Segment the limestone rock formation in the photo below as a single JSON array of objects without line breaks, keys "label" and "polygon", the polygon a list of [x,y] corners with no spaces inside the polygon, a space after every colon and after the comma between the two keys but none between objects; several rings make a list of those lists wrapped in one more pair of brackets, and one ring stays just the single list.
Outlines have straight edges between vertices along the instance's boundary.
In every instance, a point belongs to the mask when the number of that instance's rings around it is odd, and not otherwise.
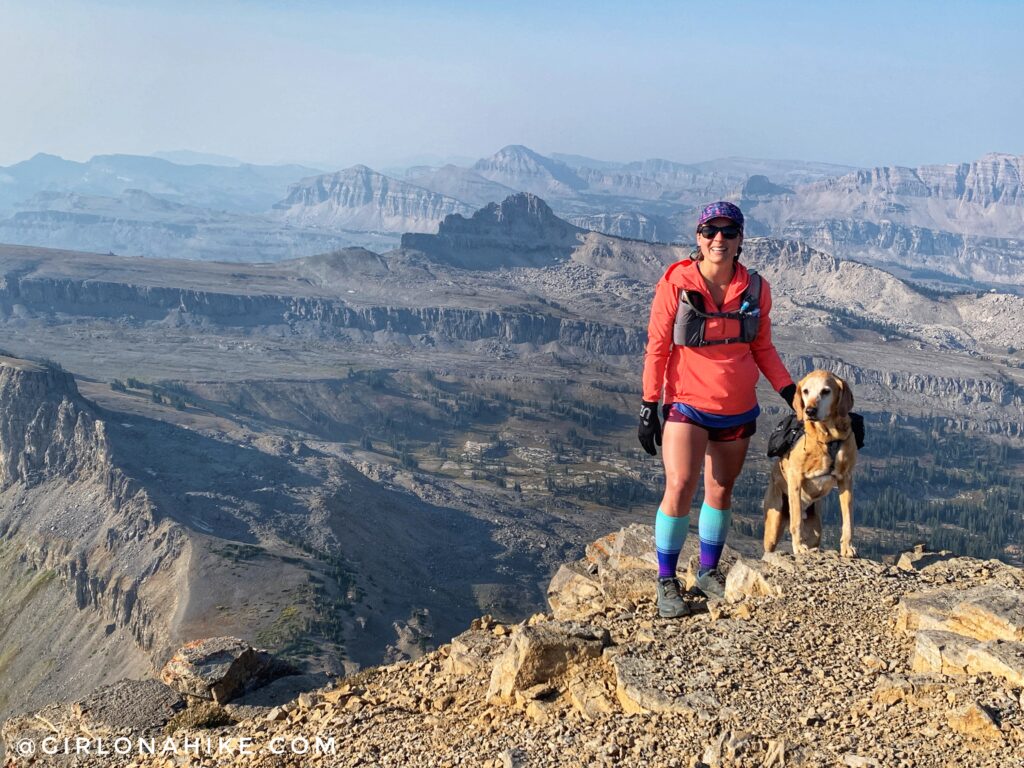
[{"label": "limestone rock formation", "polygon": [[456,213],[470,214],[474,210],[472,206],[461,201],[400,180],[390,178],[361,165],[357,165],[343,171],[305,179],[292,185],[286,198],[274,206],[285,221],[302,225],[313,225],[327,229],[340,230],[399,232],[435,232],[438,223],[447,216]]},{"label": "limestone rock formation", "polygon": [[609,212],[605,213],[577,214],[566,214],[565,219],[577,227],[618,237],[654,242],[658,241],[667,242],[673,239],[672,229],[667,223],[652,215],[639,212]]},{"label": "limestone rock formation", "polygon": [[97,420],[79,395],[72,376],[62,370],[8,357],[0,357],[0,402],[10,405],[0,410],[0,491],[17,482],[36,484],[55,477],[74,478],[102,471],[108,459],[108,449],[103,422]]},{"label": "limestone rock formation", "polygon": [[439,227],[436,235],[403,234],[402,247],[422,251],[438,261],[469,269],[492,269],[496,267],[541,266],[566,260],[578,243],[582,230],[557,217],[542,199],[530,193],[520,193],[508,197],[500,203],[492,203],[477,211],[469,218],[457,214],[446,217]]},{"label": "limestone rock formation", "polygon": [[888,265],[899,264],[914,269],[930,269],[950,275],[983,281],[1020,283],[1020,267],[1024,254],[1020,242],[1024,229],[1024,157],[993,153],[968,163],[927,166],[917,168],[885,167],[863,170],[796,188],[793,195],[752,198],[745,211],[772,234],[793,237],[841,257],[875,260]]}]

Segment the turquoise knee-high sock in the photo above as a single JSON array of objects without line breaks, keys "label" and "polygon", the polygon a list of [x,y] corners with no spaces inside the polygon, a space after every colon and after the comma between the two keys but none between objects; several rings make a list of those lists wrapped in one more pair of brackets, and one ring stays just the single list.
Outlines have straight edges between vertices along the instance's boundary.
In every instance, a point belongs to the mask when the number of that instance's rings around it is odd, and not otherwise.
[{"label": "turquoise knee-high sock", "polygon": [[704,502],[701,509],[698,525],[698,530],[700,542],[700,570],[709,570],[717,567],[725,544],[731,521],[731,509],[719,510]]},{"label": "turquoise knee-high sock", "polygon": [[659,507],[656,517],[655,526],[655,541],[659,570],[659,579],[673,578],[676,574],[676,569],[680,553],[688,531],[689,521],[689,515],[674,517],[665,514]]}]

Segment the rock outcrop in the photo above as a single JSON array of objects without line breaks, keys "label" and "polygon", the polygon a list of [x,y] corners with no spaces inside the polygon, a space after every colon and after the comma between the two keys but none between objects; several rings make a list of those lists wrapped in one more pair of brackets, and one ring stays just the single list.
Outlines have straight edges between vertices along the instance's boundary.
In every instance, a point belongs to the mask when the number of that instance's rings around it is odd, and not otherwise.
[{"label": "rock outcrop", "polygon": [[261,686],[275,678],[299,672],[295,669],[273,658],[269,653],[255,649],[241,639],[232,637],[219,637],[193,641],[180,648],[162,668],[160,678],[163,683],[183,695],[211,701],[223,705],[245,692]]},{"label": "rock outcrop", "polygon": [[439,222],[448,215],[460,213],[471,214],[472,206],[459,200],[375,172],[366,166],[358,165],[340,172],[304,179],[291,187],[286,198],[274,206],[285,220],[295,224],[341,230],[397,232],[435,232]]},{"label": "rock outcrop", "polygon": [[401,247],[420,251],[440,262],[468,269],[492,269],[500,267],[544,266],[568,259],[584,231],[557,217],[541,198],[529,193],[520,193],[509,197],[500,203],[492,203],[477,211],[469,218],[457,214],[446,217],[439,227],[436,235],[404,234]]},{"label": "rock outcrop", "polygon": [[[1024,670],[1022,659],[1001,651],[1002,666],[960,665],[959,649],[936,666],[920,649],[939,633],[1002,648],[1018,642],[1024,608],[1024,572],[1000,563],[958,558],[917,557],[913,568],[840,558],[833,552],[813,553],[799,560],[778,552],[762,560],[730,558],[725,601],[687,595],[695,613],[681,620],[658,619],[653,599],[654,563],[650,527],[634,526],[595,542],[572,571],[592,577],[594,605],[585,605],[572,578],[557,576],[548,592],[563,618],[539,614],[514,627],[483,617],[450,644],[416,661],[372,669],[232,726],[179,730],[179,738],[213,736],[229,745],[224,754],[179,755],[178,765],[233,765],[242,756],[248,765],[271,766],[283,759],[270,753],[270,744],[299,744],[304,766],[475,764],[492,768],[509,765],[554,766],[656,764],[729,768],[772,766],[864,766],[912,768],[969,764],[992,768],[1017,765],[1024,746],[1024,683],[1003,673],[1008,669]],[[620,598],[613,587],[635,572],[647,587]],[[335,742],[314,747],[316,737],[330,734]],[[133,765],[162,765],[162,758],[136,760]],[[252,754],[241,755],[240,739],[248,739]],[[19,732],[10,726],[4,732],[8,745]]]},{"label": "rock outcrop", "polygon": [[103,471],[109,463],[109,451],[103,422],[96,419],[91,410],[79,395],[72,376],[59,368],[6,357],[0,357],[0,403],[5,405],[0,411],[0,492],[17,482],[35,486],[51,478],[75,478]]}]

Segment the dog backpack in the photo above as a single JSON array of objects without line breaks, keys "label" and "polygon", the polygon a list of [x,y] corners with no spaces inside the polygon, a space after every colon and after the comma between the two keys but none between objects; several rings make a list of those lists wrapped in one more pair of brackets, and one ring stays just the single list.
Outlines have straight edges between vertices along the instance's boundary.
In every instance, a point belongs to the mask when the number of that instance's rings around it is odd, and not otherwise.
[{"label": "dog backpack", "polygon": [[[749,270],[749,282],[741,297],[741,305],[739,310],[734,312],[705,312],[704,296],[699,291],[680,288],[678,306],[673,329],[673,343],[677,346],[699,347],[733,343],[751,343],[756,337],[760,324],[760,301],[762,278],[755,270]],[[704,335],[707,318],[723,318],[740,320],[741,333],[738,337],[724,339],[706,340]]]},{"label": "dog backpack", "polygon": [[784,457],[804,433],[804,428],[802,423],[799,419],[792,413],[780,420],[768,439],[767,456],[772,457]]},{"label": "dog backpack", "polygon": [[[787,454],[804,433],[803,423],[799,421],[794,413],[791,413],[780,420],[768,438],[767,456],[781,458]],[[851,411],[850,416],[852,430],[858,450],[863,449],[865,444],[865,429],[863,416]]]}]

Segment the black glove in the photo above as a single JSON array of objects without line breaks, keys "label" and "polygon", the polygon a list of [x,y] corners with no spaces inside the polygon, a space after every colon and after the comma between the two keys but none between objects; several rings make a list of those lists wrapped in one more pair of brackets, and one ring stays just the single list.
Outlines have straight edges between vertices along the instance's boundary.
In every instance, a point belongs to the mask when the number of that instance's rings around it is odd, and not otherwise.
[{"label": "black glove", "polygon": [[658,413],[659,403],[655,402],[643,401],[640,411],[640,421],[638,429],[638,438],[641,445],[648,454],[654,456],[658,454],[655,445],[661,446],[662,442],[662,436],[661,425]]},{"label": "black glove", "polygon": [[858,450],[863,448],[865,443],[865,436],[864,419],[861,415],[851,411],[849,415],[851,422],[851,428],[853,432]]},{"label": "black glove", "polygon": [[793,404],[796,392],[796,386],[793,382],[778,391],[779,395],[784,399],[791,408],[793,408]]}]

